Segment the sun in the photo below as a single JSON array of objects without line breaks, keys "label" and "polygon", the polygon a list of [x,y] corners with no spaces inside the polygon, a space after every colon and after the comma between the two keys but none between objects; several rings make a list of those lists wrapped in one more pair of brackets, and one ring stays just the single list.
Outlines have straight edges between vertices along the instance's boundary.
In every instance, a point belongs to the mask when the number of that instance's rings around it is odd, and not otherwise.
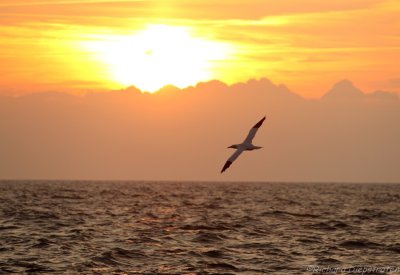
[{"label": "sun", "polygon": [[225,60],[231,50],[227,44],[192,35],[192,29],[186,27],[162,25],[148,25],[143,29],[131,35],[101,35],[85,43],[85,47],[94,54],[97,61],[103,64],[110,81],[126,86],[133,85],[144,91],[153,92],[166,85],[171,84],[181,88],[193,85],[199,82],[213,78],[212,69],[216,62]]}]

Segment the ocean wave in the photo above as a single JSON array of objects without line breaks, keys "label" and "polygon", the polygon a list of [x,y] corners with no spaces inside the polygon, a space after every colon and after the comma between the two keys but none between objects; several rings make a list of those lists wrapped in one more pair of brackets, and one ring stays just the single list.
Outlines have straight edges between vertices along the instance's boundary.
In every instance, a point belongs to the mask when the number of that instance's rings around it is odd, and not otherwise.
[{"label": "ocean wave", "polygon": [[400,228],[400,202],[396,194],[400,194],[400,185],[349,185],[341,184],[215,183],[116,182],[4,181],[0,183],[0,273],[75,274],[285,274],[304,274],[308,265],[330,266],[364,264],[381,266],[399,262],[400,244],[397,239]]}]

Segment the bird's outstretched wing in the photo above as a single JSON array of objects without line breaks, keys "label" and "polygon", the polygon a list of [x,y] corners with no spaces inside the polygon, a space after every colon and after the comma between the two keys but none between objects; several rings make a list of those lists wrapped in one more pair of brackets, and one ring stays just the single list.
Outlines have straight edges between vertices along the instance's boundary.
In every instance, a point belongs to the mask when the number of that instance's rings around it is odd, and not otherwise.
[{"label": "bird's outstretched wing", "polygon": [[238,157],[243,151],[242,149],[237,149],[229,158],[226,162],[221,171],[222,174],[226,169],[228,169],[230,166]]},{"label": "bird's outstretched wing", "polygon": [[252,143],[252,141],[256,134],[258,130],[261,126],[266,118],[266,116],[265,115],[262,119],[251,128],[244,142],[245,143]]}]

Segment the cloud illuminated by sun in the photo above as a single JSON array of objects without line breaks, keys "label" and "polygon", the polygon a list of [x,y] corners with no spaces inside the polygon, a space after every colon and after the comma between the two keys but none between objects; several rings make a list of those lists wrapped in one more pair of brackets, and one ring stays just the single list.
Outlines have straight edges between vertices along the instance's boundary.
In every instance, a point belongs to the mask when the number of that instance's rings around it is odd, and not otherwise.
[{"label": "cloud illuminated by sun", "polygon": [[232,47],[226,44],[192,35],[191,28],[163,25],[148,25],[146,28],[131,35],[97,35],[94,39],[84,42],[84,47],[95,56],[96,61],[102,63],[106,70],[111,82],[126,86],[133,85],[145,91],[153,92],[166,85],[171,84],[181,88],[195,84],[200,81],[213,78],[212,71],[214,63],[226,59],[232,51]]}]

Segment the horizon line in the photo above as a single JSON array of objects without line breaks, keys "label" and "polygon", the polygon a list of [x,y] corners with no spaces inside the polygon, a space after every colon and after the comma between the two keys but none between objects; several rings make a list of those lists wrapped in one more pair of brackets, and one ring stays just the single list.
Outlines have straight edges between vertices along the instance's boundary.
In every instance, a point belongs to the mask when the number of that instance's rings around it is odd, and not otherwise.
[{"label": "horizon line", "polygon": [[400,184],[400,181],[384,181],[380,182],[364,181],[334,181],[327,180],[319,181],[309,180],[311,181],[301,180],[284,181],[280,180],[239,180],[209,180],[192,179],[194,180],[186,179],[181,180],[167,179],[105,179],[54,179],[56,178],[42,179],[37,178],[31,179],[4,179],[0,178],[0,183],[8,181],[13,182],[22,182],[26,181],[33,182],[38,182],[42,181],[47,182],[115,182],[148,183],[237,183],[250,184],[254,183],[265,184]]}]

